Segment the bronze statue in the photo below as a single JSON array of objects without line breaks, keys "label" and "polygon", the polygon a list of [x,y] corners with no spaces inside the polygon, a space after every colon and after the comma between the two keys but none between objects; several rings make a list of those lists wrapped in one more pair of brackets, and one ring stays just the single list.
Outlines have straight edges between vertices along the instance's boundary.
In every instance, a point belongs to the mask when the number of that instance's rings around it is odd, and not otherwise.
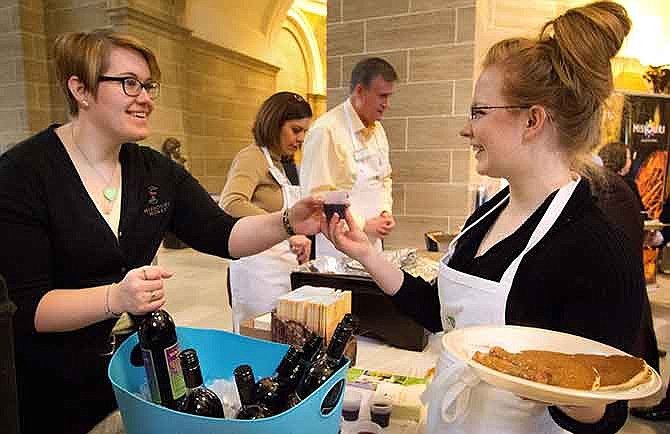
[{"label": "bronze statue", "polygon": [[164,155],[176,162],[187,168],[187,159],[181,155],[181,142],[177,139],[173,137],[168,137],[163,143],[162,147],[162,151]]}]

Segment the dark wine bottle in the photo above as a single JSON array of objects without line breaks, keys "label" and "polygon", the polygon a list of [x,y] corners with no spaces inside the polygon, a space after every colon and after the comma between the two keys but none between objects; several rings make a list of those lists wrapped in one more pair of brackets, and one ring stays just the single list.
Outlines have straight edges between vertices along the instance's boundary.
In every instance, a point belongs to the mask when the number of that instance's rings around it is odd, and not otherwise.
[{"label": "dark wine bottle", "polygon": [[186,393],[186,388],[179,358],[179,349],[174,322],[169,314],[163,310],[158,310],[147,315],[139,327],[139,341],[151,396],[153,402],[175,410],[179,410]]},{"label": "dark wine bottle", "polygon": [[181,411],[191,414],[219,418],[225,418],[224,413],[223,406],[217,395],[203,384],[203,379],[199,361],[196,351],[192,348],[181,351],[179,357],[187,390],[186,397],[182,406]]},{"label": "dark wine bottle", "polygon": [[337,327],[332,337],[325,354],[314,362],[306,372],[303,378],[297,387],[295,392],[291,397],[291,406],[306,398],[325,382],[342,366],[344,350],[354,330],[346,322],[340,322]]},{"label": "dark wine bottle", "polygon": [[272,415],[269,409],[264,406],[260,405],[256,402],[256,383],[252,368],[245,364],[237,367],[234,371],[234,376],[242,406],[235,418],[237,419],[252,420],[268,417]]},{"label": "dark wine bottle", "polygon": [[264,378],[258,381],[256,389],[256,398],[259,404],[264,405],[275,414],[281,413],[285,408],[290,394],[294,392],[305,371],[305,366],[302,362],[302,352],[291,346],[279,364],[273,375]]},{"label": "dark wine bottle", "polygon": [[323,343],[323,338],[317,334],[313,334],[304,344],[302,349],[304,362],[310,364],[314,360],[321,350]]}]

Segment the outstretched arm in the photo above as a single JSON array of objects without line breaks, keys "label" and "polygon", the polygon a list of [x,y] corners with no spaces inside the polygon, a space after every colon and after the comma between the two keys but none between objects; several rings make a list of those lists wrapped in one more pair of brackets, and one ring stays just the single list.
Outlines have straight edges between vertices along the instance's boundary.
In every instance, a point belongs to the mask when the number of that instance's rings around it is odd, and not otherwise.
[{"label": "outstretched arm", "polygon": [[[229,251],[231,256],[237,258],[252,255],[265,250],[271,247],[293,235],[287,231],[287,227],[284,221],[284,212],[281,211],[265,215],[251,216],[240,219],[233,227],[229,240]],[[309,235],[317,233],[325,219],[323,212],[323,199],[316,197],[309,197],[299,201],[287,211],[288,225],[296,234]]]}]

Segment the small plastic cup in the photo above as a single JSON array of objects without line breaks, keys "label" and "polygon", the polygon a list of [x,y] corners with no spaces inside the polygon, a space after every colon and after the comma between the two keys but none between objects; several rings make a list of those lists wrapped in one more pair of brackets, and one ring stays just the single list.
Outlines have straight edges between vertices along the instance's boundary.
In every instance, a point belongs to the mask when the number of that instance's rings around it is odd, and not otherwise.
[{"label": "small plastic cup", "polygon": [[390,422],[390,418],[392,410],[392,403],[391,399],[386,396],[375,396],[372,400],[370,406],[370,412],[371,420],[379,425],[384,428],[388,426]]},{"label": "small plastic cup", "polygon": [[344,218],[345,211],[347,200],[350,194],[346,191],[329,191],[324,194],[324,211],[326,215],[327,220],[330,221],[336,212],[340,218]]},{"label": "small plastic cup", "polygon": [[366,421],[358,421],[349,429],[348,434],[383,434],[383,428],[375,422],[364,420]]},{"label": "small plastic cup", "polygon": [[353,421],[358,420],[362,397],[362,393],[352,390],[345,390],[342,409],[342,415],[345,421]]}]

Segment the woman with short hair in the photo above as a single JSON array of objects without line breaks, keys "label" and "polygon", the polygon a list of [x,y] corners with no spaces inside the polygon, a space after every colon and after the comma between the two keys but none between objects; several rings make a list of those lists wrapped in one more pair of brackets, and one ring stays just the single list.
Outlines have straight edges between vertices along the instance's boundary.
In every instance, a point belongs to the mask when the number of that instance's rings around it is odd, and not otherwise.
[{"label": "woman with short hair", "polygon": [[117,407],[106,370],[111,356],[110,332],[121,312],[140,315],[160,309],[166,301],[164,281],[173,274],[163,267],[149,265],[168,229],[198,251],[223,257],[241,257],[262,251],[296,233],[311,234],[318,230],[323,213],[322,201],[308,198],[283,211],[238,220],[225,214],[196,180],[182,166],[150,148],[136,144],[150,134],[148,122],[160,90],[160,71],[154,53],[137,38],[107,31],[62,34],[55,41],[55,61],[58,79],[67,99],[71,120],[63,125],[53,125],[22,142],[0,156],[0,239],[4,240],[0,261],[0,273],[6,278],[10,296],[18,308],[14,320],[19,408],[22,434],[40,432],[78,434],[85,433]]}]

